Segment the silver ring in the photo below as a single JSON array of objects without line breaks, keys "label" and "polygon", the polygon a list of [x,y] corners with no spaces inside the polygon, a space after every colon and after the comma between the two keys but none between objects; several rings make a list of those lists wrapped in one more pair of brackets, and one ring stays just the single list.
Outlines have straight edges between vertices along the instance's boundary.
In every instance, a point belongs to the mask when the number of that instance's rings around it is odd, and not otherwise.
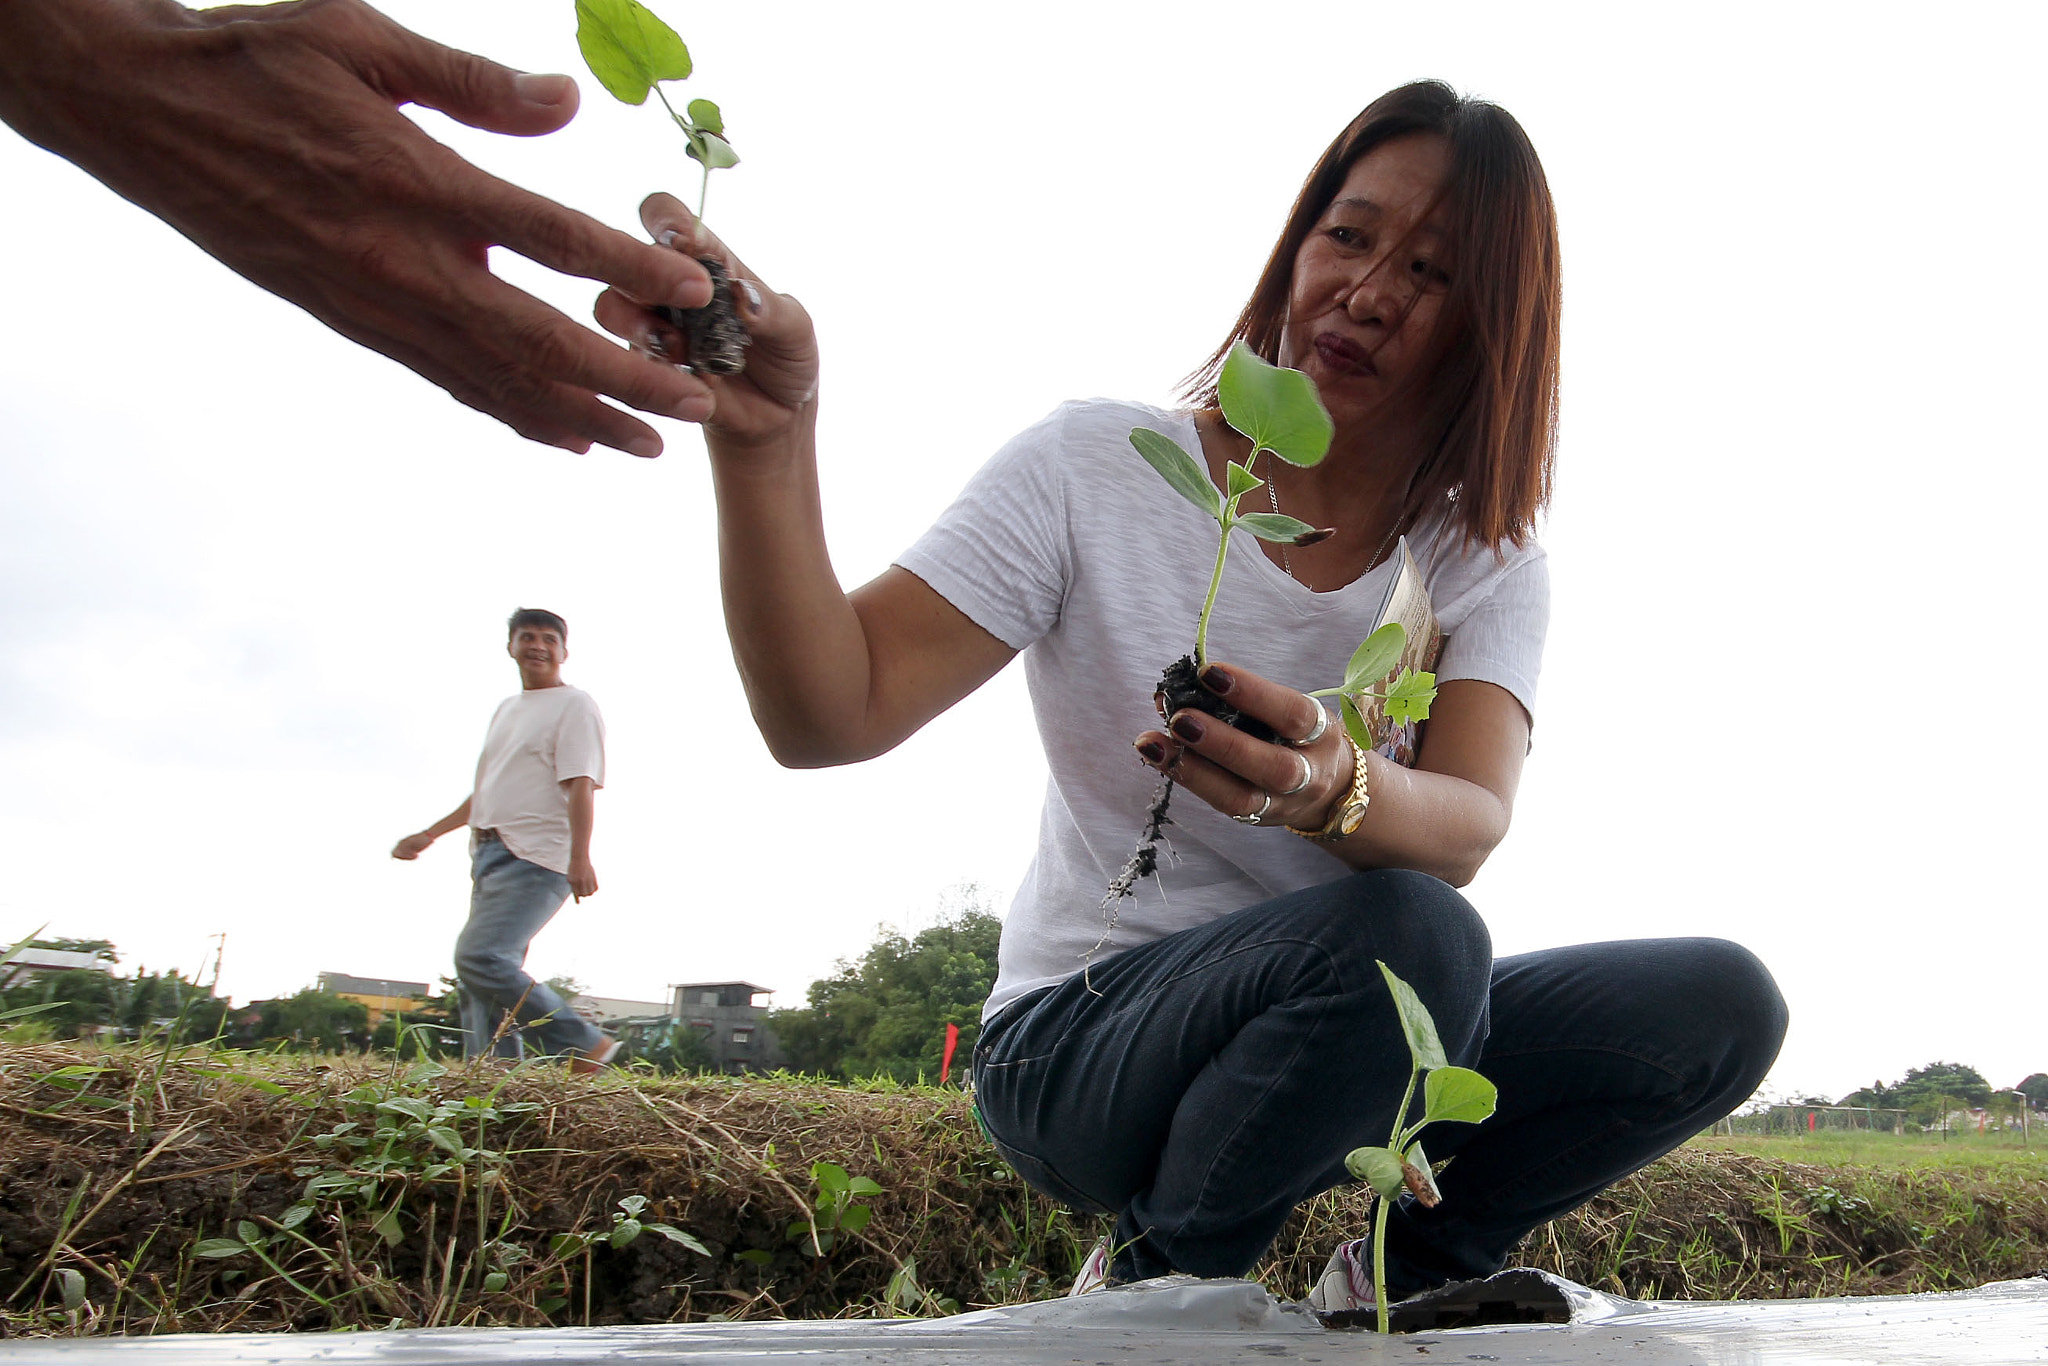
[{"label": "silver ring", "polygon": [[1320,739],[1328,729],[1329,714],[1327,708],[1317,701],[1318,719],[1310,733],[1300,738],[1286,741],[1287,746],[1297,748],[1306,747]]},{"label": "silver ring", "polygon": [[1269,791],[1262,791],[1263,802],[1256,811],[1244,814],[1231,815],[1230,819],[1239,823],[1256,826],[1262,824],[1262,818],[1266,815],[1273,803],[1273,794]]},{"label": "silver ring", "polygon": [[1306,755],[1297,753],[1297,757],[1300,761],[1302,766],[1302,775],[1300,779],[1294,786],[1279,793],[1282,796],[1291,796],[1302,792],[1312,781],[1314,774],[1313,765]]}]

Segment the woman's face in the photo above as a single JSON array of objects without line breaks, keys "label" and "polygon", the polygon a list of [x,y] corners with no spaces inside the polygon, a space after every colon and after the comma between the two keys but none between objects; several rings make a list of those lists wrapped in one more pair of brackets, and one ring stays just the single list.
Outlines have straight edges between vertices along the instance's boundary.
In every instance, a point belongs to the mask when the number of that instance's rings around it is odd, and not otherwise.
[{"label": "woman's face", "polygon": [[1383,143],[1353,165],[1337,194],[1296,253],[1280,361],[1308,373],[1338,424],[1380,409],[1411,380],[1426,354],[1453,271],[1445,208],[1436,204],[1449,170],[1449,144],[1434,134],[1412,134]]}]

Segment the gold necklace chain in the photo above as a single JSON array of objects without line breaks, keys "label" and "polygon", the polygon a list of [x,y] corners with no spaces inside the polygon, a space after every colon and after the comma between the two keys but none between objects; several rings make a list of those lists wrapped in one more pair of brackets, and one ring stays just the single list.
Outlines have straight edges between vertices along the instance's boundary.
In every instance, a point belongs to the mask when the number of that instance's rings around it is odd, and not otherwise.
[{"label": "gold necklace chain", "polygon": [[[1371,559],[1360,573],[1360,577],[1374,569],[1381,560],[1400,525],[1398,516],[1375,551]],[[1269,496],[1269,505],[1272,512],[1278,516],[1280,511],[1274,479],[1276,455],[1268,449],[1268,467],[1265,482]],[[1300,582],[1292,572],[1287,542],[1280,542],[1284,573]]]}]

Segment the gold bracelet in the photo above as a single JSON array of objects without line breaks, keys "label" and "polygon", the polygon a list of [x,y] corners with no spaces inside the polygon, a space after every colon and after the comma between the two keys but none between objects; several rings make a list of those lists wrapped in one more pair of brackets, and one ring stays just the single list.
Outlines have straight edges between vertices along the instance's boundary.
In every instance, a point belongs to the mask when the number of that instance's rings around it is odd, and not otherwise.
[{"label": "gold bracelet", "polygon": [[1351,747],[1353,755],[1353,777],[1349,790],[1337,803],[1326,823],[1319,829],[1306,829],[1288,826],[1290,832],[1315,842],[1328,843],[1343,839],[1356,831],[1364,818],[1370,799],[1368,787],[1369,770],[1365,754],[1353,743]]}]

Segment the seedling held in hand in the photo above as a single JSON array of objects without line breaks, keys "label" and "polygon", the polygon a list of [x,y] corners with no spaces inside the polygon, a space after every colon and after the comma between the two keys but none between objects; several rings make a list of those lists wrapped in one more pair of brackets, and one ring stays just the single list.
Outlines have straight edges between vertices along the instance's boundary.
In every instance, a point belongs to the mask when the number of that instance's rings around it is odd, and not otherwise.
[{"label": "seedling held in hand", "polygon": [[[576,0],[578,46],[593,75],[613,96],[630,105],[641,105],[654,93],[688,142],[686,154],[703,168],[697,217],[702,219],[711,171],[736,165],[739,159],[726,138],[721,110],[711,100],[691,100],[679,114],[662,89],[662,82],[688,79],[694,68],[689,52],[676,32],[636,0]],[[691,365],[714,374],[729,375],[743,371],[749,334],[735,311],[724,265],[714,259],[699,258],[713,279],[712,301],[701,309],[656,308],[658,313],[686,333]]]},{"label": "seedling held in hand", "polygon": [[[1373,1246],[1377,1330],[1384,1335],[1389,1327],[1384,1248],[1390,1203],[1407,1189],[1426,1209],[1441,1201],[1418,1137],[1427,1124],[1442,1122],[1480,1123],[1493,1114],[1497,1104],[1497,1087],[1474,1070],[1449,1065],[1432,1017],[1411,987],[1381,961],[1377,964],[1388,984],[1411,1056],[1411,1074],[1395,1115],[1389,1142],[1385,1147],[1360,1147],[1347,1154],[1346,1165],[1353,1177],[1370,1185],[1377,1194]],[[1406,1122],[1418,1078],[1424,1075],[1424,1115],[1411,1124]]]},{"label": "seedling held in hand", "polygon": [[[1194,651],[1165,668],[1155,698],[1166,718],[1186,708],[1198,708],[1258,739],[1275,741],[1272,728],[1240,712],[1199,684],[1199,671],[1208,664],[1208,630],[1234,531],[1241,528],[1263,540],[1297,546],[1313,545],[1335,533],[1275,511],[1241,513],[1241,499],[1265,484],[1249,467],[1265,451],[1300,468],[1314,467],[1326,457],[1335,428],[1308,375],[1267,363],[1241,341],[1227,355],[1219,377],[1218,396],[1225,421],[1253,445],[1244,462],[1227,462],[1225,489],[1212,484],[1203,462],[1170,438],[1146,428],[1133,428],[1128,439],[1173,490],[1219,524],[1219,545],[1209,586],[1198,618]],[[1353,656],[1342,684],[1310,695],[1338,696],[1347,732],[1360,752],[1373,747],[1359,707],[1363,698],[1377,699],[1395,720],[1425,720],[1435,693],[1433,676],[1406,671],[1390,686],[1382,687],[1405,645],[1405,630],[1396,622],[1375,631]],[[1103,901],[1105,909],[1132,891],[1139,880],[1154,873],[1173,782],[1166,780],[1154,796],[1134,855],[1110,884]]]}]

